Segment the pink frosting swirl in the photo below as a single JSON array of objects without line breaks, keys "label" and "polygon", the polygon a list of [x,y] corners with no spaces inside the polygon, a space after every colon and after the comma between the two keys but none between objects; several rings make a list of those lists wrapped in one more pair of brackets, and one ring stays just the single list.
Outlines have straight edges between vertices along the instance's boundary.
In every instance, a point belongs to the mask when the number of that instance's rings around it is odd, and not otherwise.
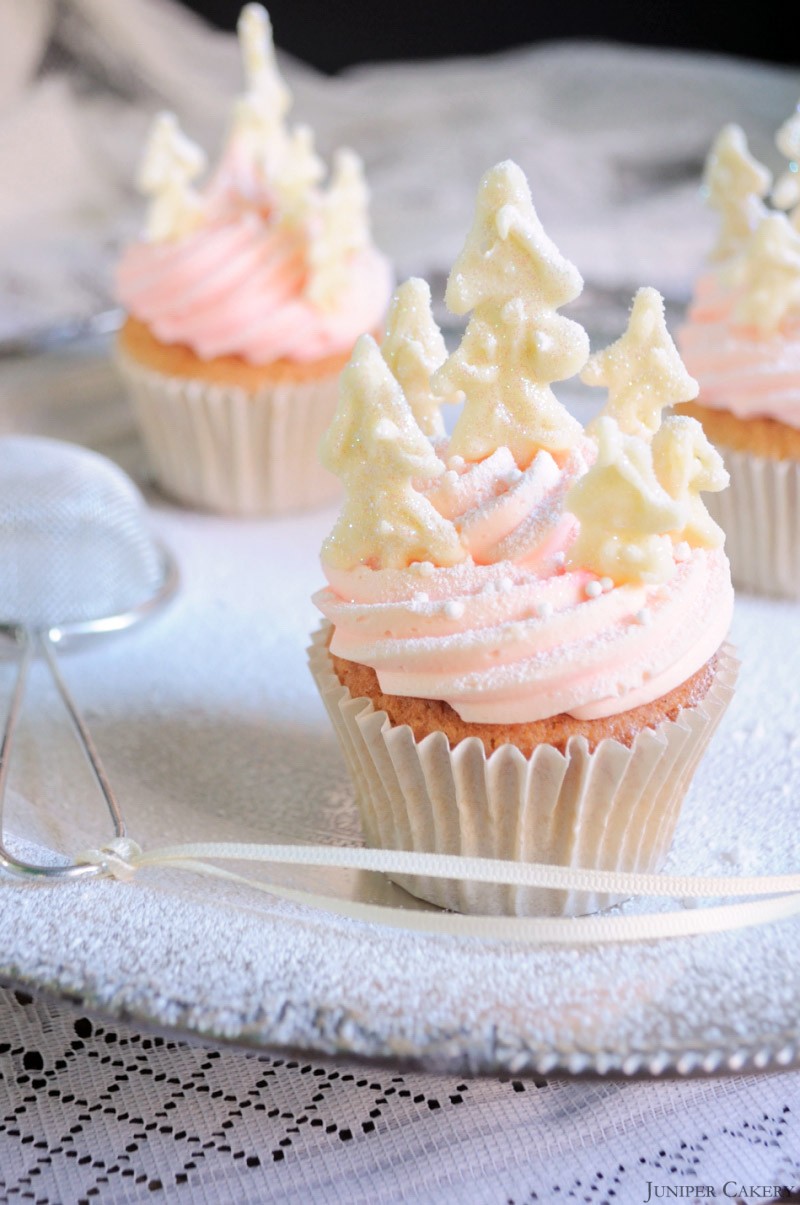
[{"label": "pink frosting swirl", "polygon": [[330,648],[334,654],[375,668],[384,693],[446,700],[466,722],[526,723],[564,713],[583,720],[613,715],[663,696],[693,675],[721,646],[731,622],[733,595],[727,559],[721,550],[688,552],[667,584],[602,588],[592,573],[564,569],[565,554],[576,534],[576,520],[562,508],[569,485],[586,469],[592,446],[587,444],[572,453],[562,468],[544,451],[520,474],[504,448],[480,464],[468,465],[427,493],[439,510],[454,519],[471,557],[450,569],[419,563],[405,570],[375,570],[363,567],[343,572],[326,567],[329,586],[315,595],[316,605],[335,626]]},{"label": "pink frosting swirl", "polygon": [[352,254],[344,285],[334,308],[322,309],[307,297],[309,232],[301,226],[279,221],[269,197],[255,188],[238,165],[235,146],[206,191],[206,215],[202,227],[175,241],[134,243],[123,254],[116,273],[116,295],[129,314],[143,322],[162,343],[187,345],[203,360],[233,354],[255,365],[286,359],[297,362],[309,362],[349,351],[360,334],[376,330],[385,314],[393,284],[392,271],[386,258],[371,244]]},{"label": "pink frosting swirl", "polygon": [[727,410],[744,419],[760,416],[770,417],[800,429],[800,319],[787,322],[774,332],[765,332],[737,323],[734,315],[739,293],[724,289],[715,273],[707,273],[698,282],[686,324],[677,331],[677,341],[687,369],[700,385],[699,401],[708,407]]}]

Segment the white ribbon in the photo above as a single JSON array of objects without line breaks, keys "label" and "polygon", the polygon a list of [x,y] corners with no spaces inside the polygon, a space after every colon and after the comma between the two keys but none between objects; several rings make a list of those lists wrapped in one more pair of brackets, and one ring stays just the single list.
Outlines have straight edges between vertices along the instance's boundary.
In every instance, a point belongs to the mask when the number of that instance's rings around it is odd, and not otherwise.
[{"label": "white ribbon", "polygon": [[[86,851],[76,861],[98,865],[106,875],[130,883],[147,867],[183,869],[239,883],[297,903],[364,922],[419,932],[538,944],[578,945],[668,938],[737,929],[785,919],[800,913],[800,874],[769,876],[687,876],[614,872],[480,858],[351,847],[221,843],[195,843],[144,851],[129,838],[117,838],[102,849]],[[372,904],[287,887],[265,880],[253,879],[211,864],[207,859],[287,865],[299,865],[501,883],[516,886],[597,892],[628,896],[657,896],[697,900],[750,896],[742,902],[640,915],[601,914],[574,918],[476,916]]]}]

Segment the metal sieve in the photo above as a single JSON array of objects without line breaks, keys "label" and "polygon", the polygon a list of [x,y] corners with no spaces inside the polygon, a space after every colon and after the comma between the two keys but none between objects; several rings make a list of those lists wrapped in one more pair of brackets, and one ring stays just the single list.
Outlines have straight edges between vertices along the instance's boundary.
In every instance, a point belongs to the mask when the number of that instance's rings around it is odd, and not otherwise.
[{"label": "metal sieve", "polygon": [[22,706],[29,669],[35,655],[43,656],[109,810],[116,837],[126,836],[123,816],[87,727],[61,673],[55,650],[66,641],[124,630],[150,616],[174,594],[179,580],[173,559],[150,533],[143,497],[124,472],[102,456],[72,444],[36,437],[14,436],[0,439],[0,635],[13,643],[19,661],[0,746],[0,867],[17,874],[61,878],[98,874],[97,865],[35,866],[16,859],[4,846],[2,815],[15,730]]}]

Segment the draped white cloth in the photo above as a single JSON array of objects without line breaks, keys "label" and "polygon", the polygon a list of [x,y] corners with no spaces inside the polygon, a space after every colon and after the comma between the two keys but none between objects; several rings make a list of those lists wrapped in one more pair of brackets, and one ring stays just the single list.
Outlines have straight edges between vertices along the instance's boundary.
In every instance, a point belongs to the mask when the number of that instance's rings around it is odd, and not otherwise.
[{"label": "draped white cloth", "polygon": [[[323,77],[293,60],[281,60],[295,97],[294,118],[311,123],[324,154],[345,143],[364,156],[374,196],[374,224],[378,240],[394,259],[400,273],[440,277],[449,268],[469,219],[477,181],[486,168],[503,157],[516,158],[529,175],[535,201],[548,230],[592,285],[629,289],[646,282],[682,299],[710,238],[708,218],[696,200],[701,163],[714,134],[726,121],[741,121],[756,153],[776,169],[783,165],[772,143],[774,131],[797,103],[800,79],[794,70],[729,59],[580,42],[544,44],[482,59],[362,67],[335,78]],[[109,270],[120,242],[136,230],[142,214],[130,184],[148,120],[159,107],[170,107],[213,157],[220,144],[230,103],[241,83],[235,39],[211,30],[169,0],[6,0],[0,15],[0,246],[9,288],[0,308],[0,337],[109,304]]]}]

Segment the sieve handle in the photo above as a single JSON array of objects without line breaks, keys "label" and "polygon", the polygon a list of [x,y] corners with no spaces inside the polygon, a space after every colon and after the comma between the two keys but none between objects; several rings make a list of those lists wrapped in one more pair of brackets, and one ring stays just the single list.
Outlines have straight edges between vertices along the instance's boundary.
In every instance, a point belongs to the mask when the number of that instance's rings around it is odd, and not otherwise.
[{"label": "sieve handle", "polygon": [[71,863],[66,865],[42,866],[26,863],[14,857],[5,847],[3,839],[3,807],[5,799],[15,732],[22,708],[30,665],[36,652],[41,652],[91,768],[109,812],[117,838],[126,835],[125,823],[118,803],[86,724],[68,688],[58,665],[53,641],[48,631],[34,631],[20,627],[13,630],[16,640],[21,649],[16,678],[0,745],[0,867],[14,874],[30,878],[65,879],[97,875],[99,868],[91,865]]}]

